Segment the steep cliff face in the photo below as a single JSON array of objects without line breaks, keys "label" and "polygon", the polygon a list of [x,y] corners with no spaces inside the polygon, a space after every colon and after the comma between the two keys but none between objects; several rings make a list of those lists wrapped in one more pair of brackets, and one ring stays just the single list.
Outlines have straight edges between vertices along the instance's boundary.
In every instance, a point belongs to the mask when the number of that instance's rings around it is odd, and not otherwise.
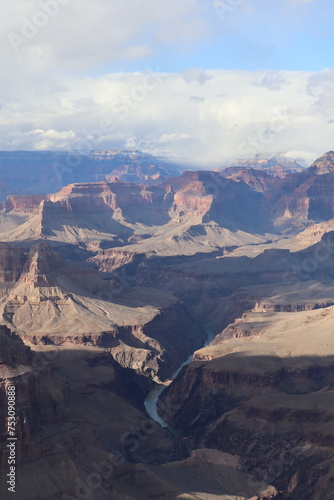
[{"label": "steep cliff face", "polygon": [[[52,378],[52,373],[49,363],[45,363],[38,354],[32,352],[18,337],[14,335],[6,327],[0,326],[1,356],[0,377],[1,411],[2,415],[1,422],[1,433],[0,462],[3,472],[7,467],[8,450],[6,446],[8,437],[7,428],[7,386],[15,386],[15,407],[16,421],[15,428],[17,465],[20,465],[24,460],[41,458],[57,447],[57,441],[61,435],[57,435],[57,426],[64,424],[62,445],[69,448],[73,446],[75,437],[70,428],[66,424],[64,387],[60,379],[56,380]],[[42,438],[44,428],[47,428],[50,439],[43,441]]]},{"label": "steep cliff face", "polygon": [[[107,353],[97,348],[76,349],[47,347],[31,350],[5,328],[0,327],[0,382],[1,418],[0,469],[3,478],[8,473],[8,461],[6,415],[7,398],[6,387],[15,385],[16,401],[16,456],[15,473],[17,479],[15,497],[19,500],[63,500],[67,498],[98,498],[102,500],[135,500],[139,498],[152,499],[158,494],[168,500],[185,497],[193,499],[207,499],[207,488],[215,497],[225,492],[233,498],[245,500],[251,497],[265,499],[277,498],[277,490],[263,481],[257,481],[250,475],[242,471],[237,458],[214,450],[195,450],[189,458],[182,441],[152,421],[144,411],[143,400],[149,388],[147,381],[120,367]],[[8,498],[7,484],[1,481],[0,492],[2,498]]]},{"label": "steep cliff face", "polygon": [[292,226],[304,223],[325,221],[333,218],[334,214],[334,206],[332,196],[334,185],[333,151],[324,155],[314,162],[312,166],[299,174],[292,174],[288,175],[279,183],[274,188],[267,199],[275,200],[272,212],[278,225],[288,223]]},{"label": "steep cliff face", "polygon": [[[135,479],[128,480],[126,486],[119,480],[118,467],[131,467],[130,463],[158,464],[185,458],[187,453],[181,442],[152,421],[144,411],[142,401],[149,388],[149,384],[122,368],[105,352],[98,348],[74,349],[43,348],[32,350],[24,345],[22,341],[5,328],[0,327],[0,411],[1,415],[0,434],[0,468],[2,478],[8,473],[7,424],[7,386],[14,386],[16,398],[15,452],[16,498],[20,500],[37,499],[63,500],[67,494],[75,498],[90,494],[103,500],[125,498],[127,488],[135,488]],[[0,487],[1,498],[8,498],[7,483],[2,481]]]},{"label": "steep cliff face", "polygon": [[25,259],[25,253],[23,249],[15,245],[0,243],[0,282],[2,283],[13,282],[17,281],[23,270]]},{"label": "steep cliff face", "polygon": [[[10,195],[4,205],[2,219],[14,214],[31,216],[20,227],[9,231],[5,228],[0,234],[3,241],[30,239],[41,237],[66,240],[71,239],[76,243],[100,239],[111,241],[111,246],[115,246],[112,242],[120,241],[121,245],[132,244],[142,233],[157,239],[163,233],[170,233],[172,243],[173,237],[188,240],[192,235],[186,234],[190,227],[209,224],[234,233],[245,232],[264,236],[269,232],[279,232],[288,228],[295,230],[302,228],[309,224],[334,218],[334,204],[332,196],[334,178],[333,169],[333,153],[329,152],[315,162],[309,169],[287,175],[282,179],[271,177],[264,172],[250,168],[232,167],[222,172],[189,171],[156,185],[137,185],[114,178],[113,182],[81,182],[69,184],[53,195]],[[220,246],[230,246],[229,239],[222,236],[219,241]],[[205,229],[209,245],[218,244]]]},{"label": "steep cliff face", "polygon": [[19,365],[29,366],[31,362],[32,356],[31,349],[27,346],[25,346],[23,342],[5,326],[1,324],[0,331],[0,343],[1,347],[0,354],[0,361],[2,365],[6,365],[10,366]]},{"label": "steep cliff face", "polygon": [[[324,227],[319,234],[315,227],[308,237],[306,233],[300,239],[286,240],[286,246],[302,247],[302,250],[290,252],[288,248],[268,248],[252,258],[242,255],[241,248],[238,256],[236,249],[223,255],[203,255],[173,258],[172,257],[144,259],[131,272],[138,284],[169,290],[182,300],[193,316],[216,334],[248,310],[258,309],[270,311],[298,311],[315,309],[331,305],[334,300],[334,290],[331,283],[334,261],[334,237],[332,232],[324,232]],[[307,248],[303,248],[309,240],[318,242]],[[259,245],[262,249],[271,245]],[[99,255],[92,260],[98,262]],[[250,249],[257,248],[254,244]],[[103,258],[100,262],[102,266]]]},{"label": "steep cliff face", "polygon": [[264,192],[268,191],[273,188],[273,186],[276,180],[266,172],[262,171],[252,168],[246,168],[240,167],[234,166],[236,167],[229,167],[223,170],[219,170],[219,172],[222,177],[228,178],[236,182],[243,182],[249,186],[253,189],[258,192]]},{"label": "steep cliff face", "polygon": [[5,210],[8,212],[12,211],[16,212],[27,213],[36,213],[41,202],[48,197],[45,195],[29,195],[21,196],[15,195],[11,195],[7,197],[7,198],[4,204]]},{"label": "steep cliff face", "polygon": [[41,287],[50,287],[55,285],[56,281],[55,272],[64,267],[64,263],[56,252],[52,249],[48,243],[44,242],[40,242],[31,247],[25,264],[20,277],[20,282],[26,284],[32,288]]},{"label": "steep cliff face", "polygon": [[266,174],[276,178],[282,178],[291,173],[298,173],[303,171],[304,167],[295,160],[290,159],[282,155],[270,154],[258,154],[256,155],[236,160],[231,163],[229,168],[243,168],[254,169],[265,172]]},{"label": "steep cliff face", "polygon": [[90,258],[89,261],[97,265],[100,271],[107,272],[111,272],[120,269],[124,271],[128,275],[132,275],[134,274],[139,263],[146,259],[146,255],[129,251],[128,247],[125,249],[113,249],[99,250],[96,256]]},{"label": "steep cliff face", "polygon": [[[263,209],[264,200],[261,193],[258,192],[244,182],[238,182],[229,178],[225,178],[217,172],[203,172],[185,172],[178,178],[171,180],[171,185],[176,193],[174,199],[173,212],[176,214],[189,215],[193,213],[202,219],[201,222],[206,222],[213,221],[219,224],[220,226],[230,230],[243,230],[258,233],[268,230],[270,226],[270,222],[267,216],[267,211]],[[239,203],[240,199],[243,199],[243,204]]]},{"label": "steep cliff face", "polygon": [[[296,499],[305,498],[316,499],[319,492],[326,498],[330,498],[334,454],[332,392],[334,379],[333,362],[334,356],[333,345],[330,341],[334,319],[333,306],[322,310],[293,313],[251,313],[221,333],[209,346],[195,353],[195,360],[182,371],[175,380],[162,394],[159,401],[160,414],[185,436],[192,440],[195,447],[216,448],[225,452],[240,455],[247,470],[260,478],[264,478],[283,492],[283,498]],[[316,324],[317,338],[313,337]]]},{"label": "steep cliff face", "polygon": [[334,186],[334,178],[332,174],[323,174],[325,175],[311,177],[300,185],[292,194],[281,197],[275,208],[278,217],[289,218],[293,219],[295,217],[297,221],[313,221],[317,222],[332,219],[334,214],[334,206],[332,198],[332,194]]},{"label": "steep cliff face", "polygon": [[[81,246],[99,254],[99,260],[110,260],[107,254],[100,252],[99,242],[103,242],[104,249],[114,248],[116,260],[122,260],[122,254],[161,255],[195,255],[201,253],[211,253],[222,252],[223,248],[251,244],[264,243],[270,238],[266,231],[272,228],[264,196],[243,182],[236,182],[230,179],[225,179],[216,172],[187,172],[183,175],[156,186],[135,185],[118,181],[113,182],[79,183],[66,186],[57,193],[43,197],[21,196],[10,197],[0,215],[0,237],[2,241],[33,241],[44,239],[64,242]],[[107,269],[107,263],[101,263],[101,269]],[[238,203],[243,198],[243,204]]]},{"label": "steep cliff face", "polygon": [[190,354],[204,343],[206,335],[203,329],[196,324],[183,304],[170,294],[159,290],[133,288],[125,279],[110,275],[106,276],[91,269],[67,266],[47,242],[38,242],[27,252],[13,245],[3,245],[3,259],[0,263],[6,270],[3,274],[3,283],[0,289],[0,312],[3,322],[18,333],[25,342],[31,345],[41,344],[66,345],[97,345],[108,349],[122,367],[131,368],[140,374],[158,381],[167,379]]},{"label": "steep cliff face", "polygon": [[321,175],[334,173],[334,153],[333,151],[329,151],[319,158],[309,167],[309,171],[313,174],[317,175]]},{"label": "steep cliff face", "polygon": [[[301,258],[285,249],[272,249],[264,252],[255,258],[241,257],[237,258],[219,255],[212,257],[193,258],[174,260],[172,258],[144,260],[138,265],[135,276],[138,283],[171,291],[184,302],[194,317],[199,319],[206,327],[218,333],[237,317],[241,316],[244,311],[252,309],[260,298],[266,297],[266,291],[261,296],[261,291],[245,290],[245,287],[253,287],[257,285],[271,285],[279,289],[285,274],[296,266],[300,266]],[[275,289],[268,294],[275,295]]]},{"label": "steep cliff face", "polygon": [[116,240],[124,244],[133,234],[137,226],[141,229],[143,224],[149,226],[160,226],[169,222],[171,217],[167,214],[173,199],[173,195],[169,187],[153,186],[149,188],[145,186],[139,186],[128,183],[116,182],[112,183],[101,182],[95,183],[70,184],[57,193],[43,197],[23,196],[8,197],[2,217],[15,214],[30,214],[29,220],[25,219],[21,225],[5,231],[1,234],[2,240],[9,241],[45,238],[65,241],[72,243],[88,242],[99,239],[112,242]]}]

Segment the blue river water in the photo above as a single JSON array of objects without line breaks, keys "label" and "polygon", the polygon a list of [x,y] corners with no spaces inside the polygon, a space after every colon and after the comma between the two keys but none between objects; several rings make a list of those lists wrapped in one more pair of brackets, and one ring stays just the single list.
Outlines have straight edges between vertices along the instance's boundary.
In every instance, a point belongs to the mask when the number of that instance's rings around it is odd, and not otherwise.
[{"label": "blue river water", "polygon": [[[168,425],[160,416],[157,411],[157,402],[160,395],[167,386],[163,384],[161,384],[156,387],[150,391],[145,400],[144,404],[147,412],[151,417],[155,421],[163,427],[168,427]],[[183,367],[190,363],[193,359],[193,353],[175,372],[172,376],[173,381]],[[203,346],[204,347],[210,343],[214,339],[215,335],[211,332],[208,331],[208,336],[207,340]]]}]

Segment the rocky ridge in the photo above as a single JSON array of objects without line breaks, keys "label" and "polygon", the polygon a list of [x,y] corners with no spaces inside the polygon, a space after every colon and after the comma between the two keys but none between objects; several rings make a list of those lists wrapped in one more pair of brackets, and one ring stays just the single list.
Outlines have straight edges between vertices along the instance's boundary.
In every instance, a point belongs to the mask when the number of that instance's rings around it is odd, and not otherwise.
[{"label": "rocky ridge", "polygon": [[[7,386],[15,386],[16,402],[16,489],[15,498],[22,500],[33,498],[47,498],[51,500],[62,500],[67,496],[74,498],[90,493],[102,499],[133,499],[137,497],[127,495],[128,488],[136,489],[136,480],[123,472],[124,468],[136,468],[135,463],[141,461],[144,471],[152,462],[159,469],[158,464],[186,458],[187,453],[181,442],[155,424],[144,411],[142,400],[148,388],[146,383],[119,366],[108,353],[96,348],[67,348],[31,349],[25,346],[20,339],[2,326],[0,330],[1,358],[0,397],[1,401],[1,425],[0,464],[1,474],[6,474],[8,470],[7,429],[6,424]],[[1,498],[7,498],[7,486],[3,481],[0,486]],[[89,479],[93,473],[104,479],[98,485]]]},{"label": "rocky ridge", "polygon": [[70,183],[82,183],[113,180],[116,178],[122,181],[145,184],[158,183],[171,176],[179,175],[183,167],[158,157],[135,150],[131,151],[120,151],[116,150],[102,151],[4,151],[0,152],[0,172],[2,180],[0,188],[0,201],[4,201],[8,195],[30,195],[51,193]]},{"label": "rocky ridge", "polygon": [[[240,455],[244,467],[273,484],[287,499],[316,498],[320,491],[324,498],[331,498],[331,479],[333,472],[333,427],[332,423],[333,347],[329,335],[333,321],[333,306],[322,310],[290,313],[251,313],[222,332],[209,346],[195,353],[194,362],[189,365],[162,394],[159,404],[161,415],[185,436],[192,440],[195,447],[216,448],[232,454]],[[163,412],[167,404],[169,408],[176,408],[170,416]],[[317,329],[317,344],[314,343],[314,324]]]},{"label": "rocky ridge", "polygon": [[[204,342],[206,335],[203,329],[195,324],[185,307],[173,295],[157,290],[146,289],[142,291],[128,284],[124,286],[116,277],[111,276],[107,279],[94,270],[69,267],[45,241],[34,245],[26,255],[21,248],[2,244],[3,255],[16,254],[16,258],[0,260],[0,264],[7,269],[2,287],[0,302],[0,311],[3,323],[15,331],[27,344],[80,345],[96,345],[108,349],[113,356],[122,366],[133,369],[142,375],[159,380],[168,378],[193,350]],[[16,268],[10,268],[11,261],[16,264]],[[182,338],[182,345],[178,346],[178,338]]]},{"label": "rocky ridge", "polygon": [[[235,499],[286,498],[290,500],[330,498],[333,473],[333,441],[331,393],[333,384],[333,357],[331,337],[334,299],[331,195],[333,154],[329,152],[306,171],[290,173],[274,179],[265,173],[243,167],[221,172],[187,172],[167,180],[134,185],[114,176],[72,183],[52,195],[10,196],[1,208],[0,219],[0,244],[0,313],[7,328],[3,343],[3,388],[9,380],[20,388],[20,440],[19,463],[25,483],[19,499],[41,498],[43,487],[51,500],[59,500],[61,493],[78,496],[78,478],[85,483],[93,462],[108,461],[113,450],[122,456],[111,478],[89,493],[95,498],[179,498],[215,498],[223,494]],[[218,335],[213,343],[195,353],[195,358],[162,394],[159,405],[161,413],[184,440],[157,426],[154,431],[142,404],[154,381],[167,383],[175,369],[206,340],[206,330]],[[29,404],[36,405],[41,420],[45,410],[47,426],[44,430],[30,420],[35,409]],[[39,486],[35,480],[41,467],[45,483]],[[110,154],[98,152],[99,161]],[[28,443],[36,443],[35,455]],[[193,451],[188,457],[184,444]]]}]

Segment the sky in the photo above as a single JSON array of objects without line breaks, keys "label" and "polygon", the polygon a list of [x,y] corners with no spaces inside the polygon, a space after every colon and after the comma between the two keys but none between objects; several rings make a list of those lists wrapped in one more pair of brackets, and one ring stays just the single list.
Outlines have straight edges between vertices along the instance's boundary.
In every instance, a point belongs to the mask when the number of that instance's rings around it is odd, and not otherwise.
[{"label": "sky", "polygon": [[218,166],[237,158],[253,154],[282,153],[310,164],[315,158],[334,147],[334,31],[333,26],[334,0],[22,0],[2,0],[2,14],[0,22],[0,150],[93,149],[138,149],[204,167]]}]

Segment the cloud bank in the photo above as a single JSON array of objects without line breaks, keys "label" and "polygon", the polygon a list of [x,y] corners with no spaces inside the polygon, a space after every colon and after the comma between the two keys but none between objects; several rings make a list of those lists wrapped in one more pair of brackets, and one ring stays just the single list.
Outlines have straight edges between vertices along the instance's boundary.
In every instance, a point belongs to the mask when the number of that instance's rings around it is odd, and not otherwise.
[{"label": "cloud bank", "polygon": [[[229,6],[219,18],[213,2],[201,0],[124,0],[118,3],[107,0],[15,0],[4,2],[0,24],[0,79],[0,150],[27,149],[99,149],[136,148],[155,153],[173,155],[192,163],[209,167],[246,154],[273,152],[288,152],[309,162],[326,150],[333,149],[334,105],[334,73],[331,68],[320,72],[304,72],[275,70],[251,71],[204,69],[196,65],[196,48],[211,42],[207,55],[224,55],[227,50],[223,44],[241,32],[246,39],[261,35],[261,43],[289,43],[281,37],[283,19],[290,37],[295,37],[295,19],[299,18],[303,8],[311,8],[315,1],[285,0],[280,7],[272,0],[221,1]],[[191,46],[195,64],[182,71],[182,61]],[[128,70],[133,61],[138,62],[139,71]],[[165,72],[167,61],[175,72]],[[258,40],[254,39],[253,50],[259,50]],[[272,15],[273,23],[267,22]]]},{"label": "cloud bank", "polygon": [[24,87],[24,81],[14,83],[20,87],[20,99],[15,98],[3,99],[1,103],[0,126],[0,149],[98,149],[135,148],[159,154],[167,153],[182,158],[186,161],[209,166],[247,154],[271,152],[291,152],[309,162],[322,153],[333,148],[334,114],[334,69],[317,73],[274,71],[251,72],[241,71],[205,71],[199,68],[178,73],[161,73],[158,68],[148,68],[144,72],[108,74],[98,77],[75,78],[71,77],[37,83],[35,88]]}]

